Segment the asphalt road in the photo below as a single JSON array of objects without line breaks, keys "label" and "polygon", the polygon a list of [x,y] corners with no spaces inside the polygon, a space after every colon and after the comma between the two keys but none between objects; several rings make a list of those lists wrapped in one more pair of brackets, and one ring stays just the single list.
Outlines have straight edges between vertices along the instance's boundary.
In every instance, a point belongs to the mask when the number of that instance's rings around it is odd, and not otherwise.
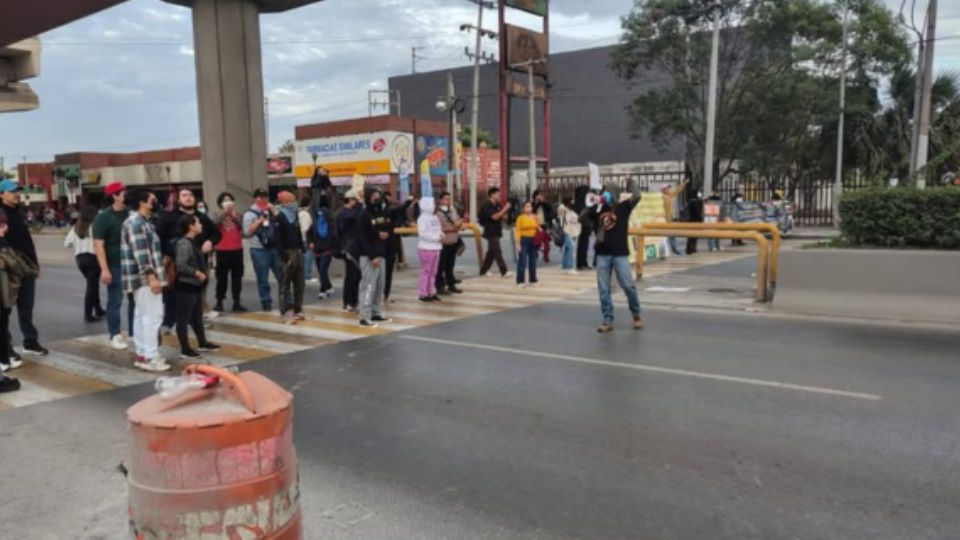
[{"label": "asphalt road", "polygon": [[[540,306],[334,345],[257,363],[253,367],[292,391],[296,398],[296,431],[307,538],[701,539],[706,538],[956,538],[960,511],[960,470],[957,466],[960,361],[956,353],[958,334],[941,331],[718,313],[650,310],[642,334],[628,329],[626,312],[620,306],[615,333],[596,335],[597,307],[573,302]],[[124,409],[151,390],[140,386],[5,411],[0,416],[0,444],[4,449],[1,478],[3,538],[122,538],[126,527],[124,479],[115,469],[125,453]]]}]

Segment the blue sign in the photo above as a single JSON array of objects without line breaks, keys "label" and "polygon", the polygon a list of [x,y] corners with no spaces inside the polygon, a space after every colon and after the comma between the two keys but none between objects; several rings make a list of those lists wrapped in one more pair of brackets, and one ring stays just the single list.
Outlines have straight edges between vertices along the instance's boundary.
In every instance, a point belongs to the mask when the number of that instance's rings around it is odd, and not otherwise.
[{"label": "blue sign", "polygon": [[429,136],[417,136],[416,147],[416,157],[417,163],[421,163],[425,160],[429,161],[431,175],[440,176],[446,176],[448,171],[449,140],[447,137]]}]

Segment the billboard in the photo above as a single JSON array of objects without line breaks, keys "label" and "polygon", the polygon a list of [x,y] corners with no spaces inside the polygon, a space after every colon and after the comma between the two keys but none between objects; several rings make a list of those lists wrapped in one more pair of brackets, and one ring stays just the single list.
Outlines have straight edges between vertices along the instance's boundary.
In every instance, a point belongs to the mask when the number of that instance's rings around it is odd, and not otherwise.
[{"label": "billboard", "polygon": [[312,176],[315,163],[328,169],[332,176],[364,175],[397,173],[401,164],[413,162],[413,142],[411,134],[391,131],[376,132],[295,141],[295,175],[299,178],[308,178]]},{"label": "billboard", "polygon": [[292,157],[288,156],[276,156],[267,158],[266,168],[268,176],[278,176],[289,175],[293,170]]},{"label": "billboard", "polygon": [[[512,70],[514,65],[529,61],[548,58],[549,54],[547,36],[543,33],[511,25],[505,25],[506,31],[508,64]],[[546,76],[548,72],[548,64],[545,62],[534,65],[534,72],[539,75]],[[521,69],[526,72],[526,67]]]},{"label": "billboard", "polygon": [[548,0],[505,0],[505,4],[508,6],[541,16],[545,16],[548,8]]},{"label": "billboard", "polygon": [[417,137],[416,146],[416,158],[418,163],[429,162],[430,174],[436,176],[445,176],[448,171],[447,160],[448,162],[449,141],[448,137],[422,135]]}]

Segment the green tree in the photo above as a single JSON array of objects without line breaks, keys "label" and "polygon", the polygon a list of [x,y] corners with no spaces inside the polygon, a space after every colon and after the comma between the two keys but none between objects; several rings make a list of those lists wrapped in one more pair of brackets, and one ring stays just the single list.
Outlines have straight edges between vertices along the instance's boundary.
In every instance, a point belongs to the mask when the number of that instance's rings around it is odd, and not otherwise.
[{"label": "green tree", "polygon": [[[715,177],[721,180],[731,173],[758,173],[771,178],[796,178],[826,174],[831,137],[835,149],[843,14],[839,6],[814,0],[721,0],[724,11],[719,58],[719,89]],[[687,166],[699,181],[704,148],[712,23],[701,7],[714,3],[701,0],[637,0],[634,8],[623,20],[623,36],[613,55],[613,70],[639,90],[628,110],[635,136],[647,135],[662,146],[682,140],[686,146]],[[908,58],[907,42],[892,13],[875,0],[849,0],[852,15],[848,77],[849,110],[877,111],[879,90],[885,75]]]},{"label": "green tree", "polygon": [[[478,145],[482,147],[484,143],[490,148],[494,149],[499,148],[499,146],[496,140],[490,132],[480,129],[478,132]],[[464,148],[471,148],[472,139],[471,141],[472,128],[470,125],[466,125],[461,128],[459,139]]]},{"label": "green tree", "polygon": [[282,154],[289,154],[295,152],[295,145],[293,141],[288,139],[278,148],[278,152]]}]

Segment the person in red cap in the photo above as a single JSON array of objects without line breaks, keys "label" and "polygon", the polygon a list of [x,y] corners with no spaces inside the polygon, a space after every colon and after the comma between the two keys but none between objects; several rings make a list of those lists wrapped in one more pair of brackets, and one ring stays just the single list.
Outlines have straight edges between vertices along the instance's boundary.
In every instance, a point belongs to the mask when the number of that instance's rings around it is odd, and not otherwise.
[{"label": "person in red cap", "polygon": [[[124,351],[128,345],[121,332],[121,311],[124,293],[121,281],[121,243],[123,223],[130,214],[126,204],[126,188],[121,182],[115,182],[107,185],[104,191],[111,202],[110,206],[102,210],[97,216],[93,225],[94,246],[101,273],[101,280],[107,287],[107,298],[106,315],[111,348]],[[128,331],[132,331],[133,326],[132,315],[133,309],[128,309]]]}]

